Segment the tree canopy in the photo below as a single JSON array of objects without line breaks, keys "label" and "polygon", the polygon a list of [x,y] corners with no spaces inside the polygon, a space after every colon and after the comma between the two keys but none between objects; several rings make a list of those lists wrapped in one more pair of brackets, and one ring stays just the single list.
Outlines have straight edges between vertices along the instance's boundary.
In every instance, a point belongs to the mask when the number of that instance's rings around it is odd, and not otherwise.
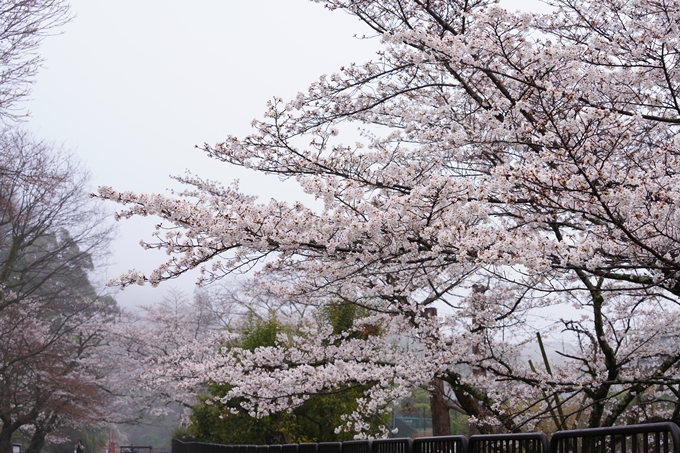
[{"label": "tree canopy", "polygon": [[49,142],[37,138],[16,122],[26,115],[21,109],[20,101],[28,96],[35,76],[43,60],[37,51],[41,41],[72,18],[65,0],[8,0],[0,7],[0,453],[11,452],[13,435],[21,432],[28,440],[24,445],[25,453],[39,453],[47,441],[66,441],[63,430],[101,423],[105,400],[110,401],[112,388],[107,381],[101,354],[117,307],[113,298],[100,295],[90,281],[96,263],[103,259],[112,230],[99,203],[87,196],[88,174],[71,153]]},{"label": "tree canopy", "polygon": [[103,397],[101,373],[95,351],[105,336],[103,327],[117,310],[114,299],[99,295],[90,282],[89,274],[93,267],[93,255],[104,251],[110,237],[111,225],[102,224],[103,212],[89,198],[85,189],[87,176],[68,153],[35,138],[27,132],[14,128],[0,131],[0,344],[0,452],[11,451],[12,435],[22,428],[31,427],[31,440],[25,449],[29,453],[38,453],[45,443],[46,437],[64,426],[75,427],[100,421]]},{"label": "tree canopy", "polygon": [[[324,202],[322,209],[282,200],[261,201],[230,186],[188,175],[178,179],[191,187],[183,196],[128,193],[101,186],[99,196],[125,205],[117,216],[150,215],[162,218],[150,247],[164,249],[171,258],[148,275],[134,270],[120,277],[120,285],[149,282],[153,285],[201,267],[203,283],[252,268],[258,271],[258,287],[320,309],[340,300],[371,312],[352,328],[358,333],[378,328],[383,335],[337,335],[330,326],[293,337],[293,342],[255,350],[182,350],[182,363],[168,359],[150,378],[162,384],[189,374],[232,386],[225,399],[243,397],[242,406],[260,417],[301,405],[310,394],[361,384],[365,395],[341,427],[360,435],[368,430],[367,416],[438,376],[450,385],[460,409],[482,430],[528,431],[540,424],[548,429],[680,418],[678,399],[678,297],[680,293],[679,169],[680,85],[680,4],[674,0],[551,0],[552,14],[513,12],[486,0],[323,0],[328,9],[346,11],[365,23],[382,42],[382,50],[368,63],[350,63],[312,85],[289,102],[274,98],[252,135],[203,147],[210,156],[224,163],[295,180],[307,193]],[[542,364],[529,360],[539,332],[547,344],[562,344]],[[440,317],[425,316],[426,308],[439,306]]]},{"label": "tree canopy", "polygon": [[[342,423],[342,415],[353,411],[361,394],[361,388],[353,388],[311,396],[301,405],[288,412],[277,413],[261,418],[254,418],[241,405],[243,398],[235,398],[219,405],[213,403],[214,398],[224,398],[232,388],[229,384],[208,384],[208,394],[201,395],[199,403],[194,406],[190,418],[191,422],[185,430],[181,432],[203,442],[227,444],[277,444],[350,440],[352,436],[342,432],[335,432],[335,428]],[[273,347],[277,345],[277,338],[281,335],[287,336],[296,331],[297,326],[288,324],[277,318],[276,313],[271,312],[268,317],[261,319],[253,315],[247,316],[237,330],[238,336],[231,342],[230,347],[239,347],[252,352],[264,347]],[[356,307],[351,305],[334,306],[324,314],[320,322],[331,324],[338,332],[350,327],[357,313]]]}]

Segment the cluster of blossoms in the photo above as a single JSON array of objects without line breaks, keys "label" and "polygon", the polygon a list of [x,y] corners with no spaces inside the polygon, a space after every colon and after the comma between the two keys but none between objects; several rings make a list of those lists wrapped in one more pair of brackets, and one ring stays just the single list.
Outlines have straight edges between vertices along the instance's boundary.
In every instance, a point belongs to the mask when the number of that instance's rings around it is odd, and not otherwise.
[{"label": "cluster of blossoms", "polygon": [[[376,61],[345,66],[337,74],[322,78],[289,104],[275,98],[252,135],[204,148],[212,157],[227,163],[297,181],[306,192],[325,203],[322,210],[275,200],[263,204],[233,188],[192,177],[179,178],[194,188],[183,197],[132,194],[101,187],[99,196],[128,206],[119,216],[150,215],[164,219],[151,246],[166,250],[171,259],[148,276],[135,272],[123,277],[119,284],[158,283],[200,266],[205,283],[258,265],[263,286],[286,298],[319,307],[339,302],[357,304],[377,316],[354,324],[379,323],[381,334],[362,339],[331,339],[325,330],[254,352],[212,349],[196,361],[185,355],[157,370],[156,380],[174,372],[234,386],[228,397],[242,396],[255,416],[299,405],[306,395],[359,384],[369,388],[359,411],[372,412],[436,377],[448,382],[459,408],[485,429],[526,430],[546,422],[558,427],[610,425],[625,419],[680,418],[680,406],[667,402],[678,390],[678,346],[675,342],[680,263],[680,175],[680,93],[680,4],[673,0],[592,1],[554,0],[551,15],[512,13],[487,0],[326,0],[325,6],[354,14],[382,37],[384,49]],[[534,363],[527,354],[538,332],[547,339],[567,338],[557,363]],[[341,131],[352,121],[364,126],[360,143],[344,145]],[[425,312],[430,306],[447,307],[454,315],[431,323]],[[359,413],[347,429],[362,429]]]}]

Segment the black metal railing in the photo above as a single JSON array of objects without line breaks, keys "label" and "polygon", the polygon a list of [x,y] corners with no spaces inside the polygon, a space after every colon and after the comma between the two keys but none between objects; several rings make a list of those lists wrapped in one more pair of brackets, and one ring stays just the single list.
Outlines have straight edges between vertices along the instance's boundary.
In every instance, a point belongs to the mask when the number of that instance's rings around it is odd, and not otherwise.
[{"label": "black metal railing", "polygon": [[448,436],[416,438],[395,438],[389,439],[274,445],[223,445],[194,442],[186,442],[176,439],[172,439],[172,453],[680,453],[680,429],[673,423],[653,423],[655,424],[634,425],[555,432],[550,440],[544,433],[499,434],[471,436],[469,440],[462,436]]},{"label": "black metal railing", "polygon": [[551,438],[551,453],[680,453],[680,429],[673,423],[653,423],[655,424],[621,426],[556,432]]},{"label": "black metal railing", "polygon": [[543,433],[533,433],[500,434],[494,435],[475,435],[471,437],[468,443],[468,453],[549,453],[549,438]]},{"label": "black metal railing", "polygon": [[341,453],[342,451],[342,443],[340,442],[322,442],[317,445],[319,445],[318,449],[318,453]]},{"label": "black metal railing", "polygon": [[348,441],[342,442],[342,453],[371,453],[371,446],[372,440],[356,440],[354,441]]},{"label": "black metal railing", "polygon": [[464,436],[439,436],[437,437],[421,437],[413,440],[412,449],[412,453],[468,453],[468,439]]},{"label": "black metal railing", "polygon": [[373,440],[371,444],[371,453],[411,453],[412,445],[412,439],[408,438],[392,438],[390,439],[383,439]]}]

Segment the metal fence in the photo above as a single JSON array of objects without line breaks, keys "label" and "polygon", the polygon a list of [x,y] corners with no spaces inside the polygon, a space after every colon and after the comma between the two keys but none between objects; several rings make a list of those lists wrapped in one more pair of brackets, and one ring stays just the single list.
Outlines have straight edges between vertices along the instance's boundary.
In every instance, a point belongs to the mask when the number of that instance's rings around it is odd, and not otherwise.
[{"label": "metal fence", "polygon": [[680,429],[673,423],[656,423],[650,424],[563,431],[559,431],[553,434],[551,440],[543,433],[502,434],[492,435],[473,435],[469,440],[463,436],[428,437],[412,439],[404,438],[276,445],[224,445],[194,442],[184,442],[178,439],[172,439],[172,453],[680,453]]},{"label": "metal fence", "polygon": [[674,423],[657,423],[653,424],[620,426],[607,428],[597,428],[585,430],[559,431],[552,436],[550,448],[552,453],[680,453],[680,429]]},{"label": "metal fence", "polygon": [[371,453],[371,440],[358,440],[354,441],[350,441],[342,442],[342,453]]},{"label": "metal fence", "polygon": [[412,445],[412,453],[468,453],[468,442],[466,436],[442,436],[438,437],[422,437],[414,439]]},{"label": "metal fence", "polygon": [[471,437],[468,444],[468,453],[549,453],[549,438],[543,433],[524,433],[510,434],[488,435],[476,435]]}]

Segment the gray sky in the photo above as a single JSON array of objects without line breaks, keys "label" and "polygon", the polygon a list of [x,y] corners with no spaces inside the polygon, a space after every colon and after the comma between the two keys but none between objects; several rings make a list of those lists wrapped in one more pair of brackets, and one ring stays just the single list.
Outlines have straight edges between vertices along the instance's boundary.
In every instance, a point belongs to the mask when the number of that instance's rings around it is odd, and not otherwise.
[{"label": "gray sky", "polygon": [[[265,201],[272,197],[302,198],[294,184],[285,184],[212,161],[193,146],[219,142],[228,135],[243,136],[250,132],[250,121],[263,115],[266,101],[277,95],[289,100],[319,77],[351,62],[361,63],[371,58],[379,43],[362,41],[352,36],[371,32],[356,19],[341,12],[329,12],[317,4],[304,0],[197,0],[190,2],[170,0],[71,0],[75,20],[63,28],[62,34],[48,38],[39,51],[46,60],[27,106],[32,115],[28,126],[39,136],[73,149],[92,173],[92,186],[109,185],[119,190],[162,193],[174,184],[167,176],[183,174],[185,170],[227,183],[239,178],[243,191],[259,195]],[[119,222],[119,234],[112,247],[112,263],[106,270],[104,278],[111,278],[132,267],[148,273],[167,258],[164,253],[145,251],[137,244],[141,238],[148,238],[155,219],[137,219]],[[162,298],[164,285],[159,288],[128,288],[116,297],[122,304],[147,304]],[[166,284],[192,291],[195,275]],[[529,2],[512,2],[525,8]]]},{"label": "gray sky", "polygon": [[[242,136],[250,132],[250,122],[264,112],[266,102],[274,96],[292,98],[322,73],[330,73],[348,62],[369,60],[377,44],[361,42],[352,35],[367,32],[359,21],[341,12],[329,12],[319,5],[303,0],[205,0],[186,2],[162,0],[72,0],[71,4],[75,19],[62,29],[62,34],[48,38],[39,51],[46,60],[27,106],[32,115],[28,125],[39,136],[73,149],[91,171],[93,188],[99,185],[141,192],[161,192],[175,186],[168,176],[183,174],[185,170],[227,183],[239,178],[242,190],[260,195],[263,200],[286,193],[291,199],[302,197],[293,184],[282,184],[275,178],[266,178],[210,160],[193,146],[206,142],[214,145],[229,134]],[[138,244],[141,238],[149,238],[154,219],[140,219],[118,222],[118,238],[113,244],[112,264],[107,268],[105,278],[113,277],[132,267],[147,272],[168,257],[163,253],[144,251]],[[150,303],[161,298],[164,285],[156,289],[128,288],[116,297],[124,304]],[[192,291],[195,275],[168,284]]]}]

